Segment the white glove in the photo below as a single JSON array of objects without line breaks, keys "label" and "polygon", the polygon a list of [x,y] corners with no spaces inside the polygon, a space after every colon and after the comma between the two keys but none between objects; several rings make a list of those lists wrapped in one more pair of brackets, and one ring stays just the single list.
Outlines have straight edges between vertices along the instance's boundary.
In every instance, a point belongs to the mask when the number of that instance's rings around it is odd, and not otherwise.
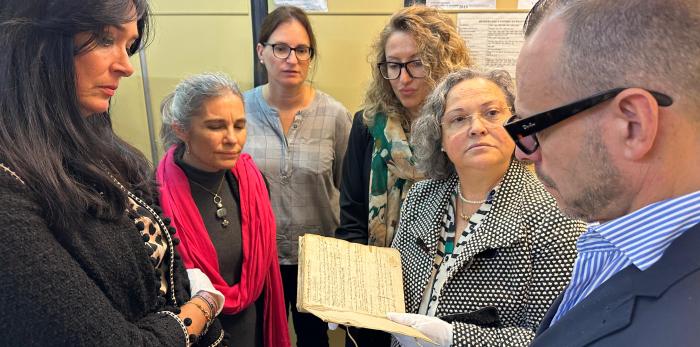
[{"label": "white glove", "polygon": [[213,295],[217,303],[219,309],[216,315],[219,315],[223,307],[225,299],[224,295],[219,291],[215,288],[210,280],[200,269],[196,268],[186,269],[190,284],[191,297],[200,291],[204,291],[208,292]]},{"label": "white glove", "polygon": [[327,323],[329,331],[330,330],[336,330],[338,328],[338,324],[334,323],[329,323],[331,322]]},{"label": "white glove", "polygon": [[417,338],[396,333],[392,333],[392,336],[398,341],[400,346],[405,347],[439,347],[441,346],[422,340]]},{"label": "white glove", "polygon": [[400,313],[388,312],[387,318],[397,323],[409,326],[419,331],[436,343],[435,345],[422,341],[417,341],[417,339],[399,334],[393,334],[403,347],[413,346],[434,346],[449,347],[453,341],[453,330],[452,325],[438,318],[419,314],[405,313]]}]

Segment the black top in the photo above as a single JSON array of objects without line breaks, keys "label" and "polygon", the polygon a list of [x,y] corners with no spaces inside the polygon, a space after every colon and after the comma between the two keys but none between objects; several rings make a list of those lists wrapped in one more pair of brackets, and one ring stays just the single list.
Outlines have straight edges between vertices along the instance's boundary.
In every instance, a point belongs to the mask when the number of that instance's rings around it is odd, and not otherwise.
[{"label": "black top", "polygon": [[[174,318],[157,312],[167,309],[158,292],[160,285],[160,270],[155,269],[147,253],[142,236],[127,213],[117,220],[100,219],[88,211],[81,212],[81,227],[59,232],[47,222],[42,213],[46,206],[39,205],[30,190],[15,179],[0,169],[0,265],[0,346],[180,346],[184,344],[182,328]],[[175,290],[178,306],[190,299],[188,279],[182,264],[176,254],[173,269]],[[203,345],[208,346],[217,336],[217,324],[211,328]],[[144,196],[144,200],[157,201],[157,197]]]},{"label": "black top", "polygon": [[340,224],[335,233],[336,237],[348,241],[364,244],[368,244],[369,190],[369,180],[371,168],[371,159],[374,148],[373,144],[374,139],[362,119],[363,110],[359,110],[354,116],[342,169],[342,177],[340,187]]},{"label": "black top", "polygon": [[[181,160],[185,148],[181,146],[175,151],[175,162],[187,176],[194,202],[198,208],[201,216],[217,254],[220,273],[229,286],[240,281],[243,260],[242,245],[242,235],[240,213],[240,197],[238,181],[230,170],[223,170],[216,172],[206,172],[193,167]],[[263,346],[263,296],[261,293],[255,304],[234,315],[220,314],[219,318],[225,331],[230,334],[233,345],[248,346]],[[216,192],[222,179],[225,179],[219,193],[227,213],[225,217],[230,223],[227,227],[222,226],[222,219],[216,217],[217,207],[210,192]]]}]

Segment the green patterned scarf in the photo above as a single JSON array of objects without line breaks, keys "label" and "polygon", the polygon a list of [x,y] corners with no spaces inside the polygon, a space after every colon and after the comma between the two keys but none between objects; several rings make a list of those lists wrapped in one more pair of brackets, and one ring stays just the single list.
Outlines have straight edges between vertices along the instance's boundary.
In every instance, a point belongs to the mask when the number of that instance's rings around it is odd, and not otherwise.
[{"label": "green patterned scarf", "polygon": [[369,201],[369,215],[368,224],[370,245],[386,247],[390,246],[399,220],[400,206],[412,184],[423,177],[416,169],[412,152],[405,133],[399,121],[382,113],[377,113],[374,117],[374,123],[369,129],[374,139],[374,149],[371,162]]}]

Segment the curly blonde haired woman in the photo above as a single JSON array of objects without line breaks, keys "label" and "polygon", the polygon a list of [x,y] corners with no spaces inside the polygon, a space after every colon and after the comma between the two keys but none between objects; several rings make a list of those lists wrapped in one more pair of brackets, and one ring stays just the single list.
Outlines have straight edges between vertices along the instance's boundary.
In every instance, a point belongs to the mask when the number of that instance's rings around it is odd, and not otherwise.
[{"label": "curly blonde haired woman", "polygon": [[[381,32],[373,46],[372,61],[372,79],[364,99],[363,109],[355,114],[344,162],[340,191],[340,225],[336,231],[337,237],[354,242],[387,247],[391,244],[399,215],[399,207],[410,187],[415,181],[422,178],[415,168],[413,156],[409,143],[410,124],[418,115],[421,107],[429,93],[445,75],[452,71],[472,64],[467,48],[457,32],[452,20],[437,10],[423,6],[411,6],[396,12]],[[387,334],[352,329],[350,334],[358,340],[359,345],[389,345],[389,338]]]}]

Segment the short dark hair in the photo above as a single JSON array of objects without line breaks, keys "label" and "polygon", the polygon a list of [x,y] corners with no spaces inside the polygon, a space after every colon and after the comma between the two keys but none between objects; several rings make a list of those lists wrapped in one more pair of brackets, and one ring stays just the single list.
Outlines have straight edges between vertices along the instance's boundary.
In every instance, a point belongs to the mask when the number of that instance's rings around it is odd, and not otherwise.
[{"label": "short dark hair", "polygon": [[608,89],[619,87],[644,87],[668,94],[675,99],[688,99],[700,108],[700,14],[700,2],[696,0],[630,0],[620,1],[598,0],[577,1],[573,0],[540,0],[529,13],[523,30],[528,38],[546,18],[558,17],[568,26],[559,58],[560,87],[568,92],[582,96]]},{"label": "short dark hair", "polygon": [[310,41],[310,46],[313,50],[313,52],[317,52],[316,39],[313,30],[307,15],[302,9],[292,6],[280,6],[266,16],[260,28],[260,34],[258,39],[258,43],[263,44],[267,42],[272,34],[280,24],[296,20],[303,26],[309,37]]},{"label": "short dark hair", "polygon": [[[0,159],[21,177],[42,207],[41,211],[51,227],[63,230],[78,227],[80,214],[90,211],[101,217],[116,218],[122,215],[126,205],[126,196],[113,181],[109,173],[131,188],[151,191],[150,166],[142,154],[114,134],[109,113],[96,114],[86,117],[81,115],[76,88],[75,56],[93,49],[95,40],[104,34],[108,26],[119,25],[136,19],[140,38],[129,48],[132,54],[146,41],[149,25],[149,11],[147,0],[36,0],[32,1],[3,1],[0,5],[0,125]],[[73,37],[80,32],[88,32],[92,34],[87,44],[76,48]]]}]

